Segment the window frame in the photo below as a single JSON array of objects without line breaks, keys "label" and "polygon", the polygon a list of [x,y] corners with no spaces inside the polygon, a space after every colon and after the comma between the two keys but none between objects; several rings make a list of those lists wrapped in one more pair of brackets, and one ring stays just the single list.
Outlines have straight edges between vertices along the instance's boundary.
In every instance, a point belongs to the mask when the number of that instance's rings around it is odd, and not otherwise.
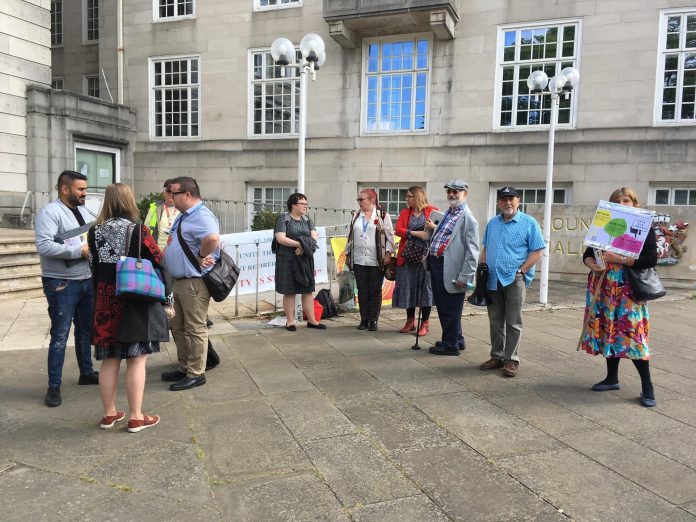
[{"label": "window frame", "polygon": [[[289,189],[288,197],[293,193],[297,192],[296,183],[292,182],[287,183],[281,182],[267,181],[269,182],[255,182],[247,184],[246,212],[247,222],[247,229],[250,230],[256,211],[254,207],[255,203],[254,196],[254,191],[260,188],[265,196],[265,190],[270,189],[279,189],[284,190]],[[281,207],[279,211],[283,213],[287,212],[287,198],[280,203]],[[262,201],[261,205],[266,205]]]},{"label": "window frame", "polygon": [[[550,124],[528,125],[520,126],[516,124],[509,126],[501,126],[500,120],[502,105],[503,66],[505,32],[510,30],[531,29],[553,26],[574,24],[577,26],[575,42],[575,68],[581,72],[582,55],[583,18],[565,18],[498,25],[497,30],[495,76],[492,124],[492,131],[497,132],[515,132],[548,131]],[[581,83],[573,89],[571,98],[570,117],[569,123],[556,123],[556,129],[577,129],[578,100]],[[514,63],[515,69],[515,83],[519,82],[518,72],[520,63],[517,58]],[[574,59],[566,59],[562,57],[555,62],[572,61]],[[516,45],[516,56],[518,51]],[[544,63],[554,63],[549,61]]]},{"label": "window frame", "polygon": [[[271,134],[264,133],[260,134],[254,134],[254,127],[255,123],[254,116],[254,86],[256,85],[254,77],[254,55],[258,53],[265,53],[270,54],[270,46],[268,47],[250,48],[248,51],[248,63],[247,67],[248,73],[247,110],[247,138],[264,140],[267,139],[285,139],[298,137],[299,133],[299,114],[297,122],[297,128],[296,132]],[[301,80],[298,72],[298,76],[294,78],[287,77],[283,80],[279,79],[258,81],[257,83],[270,83],[275,81],[282,82],[294,81],[299,83]],[[293,110],[299,110],[299,104],[300,100],[298,98],[297,105],[293,107]],[[296,53],[299,53],[299,46],[296,46]],[[290,71],[299,71],[294,68],[290,68]],[[291,128],[294,127],[294,119],[292,122]],[[290,94],[292,98],[296,95]]]},{"label": "window frame", "polygon": [[[82,43],[86,45],[98,44],[99,40],[99,33],[101,28],[99,22],[99,13],[98,0],[82,0]],[[97,14],[96,21],[97,26],[96,30],[97,34],[97,38],[93,39],[89,39],[89,33],[88,26],[89,22],[88,11],[88,2],[95,1],[96,3]]]},{"label": "window frame", "polygon": [[[426,135],[430,134],[430,112],[432,88],[433,50],[435,40],[433,32],[421,32],[368,38],[364,38],[362,44],[361,71],[360,118],[360,137],[379,136]],[[367,130],[367,109],[368,77],[373,75],[368,73],[368,58],[369,46],[374,43],[389,43],[403,41],[417,40],[420,39],[428,39],[428,68],[420,71],[427,71],[427,77],[425,97],[425,109],[424,130],[372,131]],[[378,106],[377,110],[379,115],[381,92],[381,87],[378,91]],[[415,109],[415,95],[416,87],[414,83],[413,88],[414,103],[413,112]],[[381,70],[375,75],[379,78],[383,74]],[[415,120],[415,113],[410,113]],[[414,72],[419,70],[414,68]]]},{"label": "window frame", "polygon": [[[51,0],[50,26],[51,38],[51,48],[59,48],[64,47],[64,34],[63,29],[64,25],[63,10],[63,0]],[[56,35],[60,35],[60,43],[53,43],[54,38]],[[54,32],[54,26],[60,26],[60,33]],[[60,6],[60,11],[53,11],[54,5]],[[57,20],[58,16],[61,19],[54,22],[54,15]]]},{"label": "window frame", "polygon": [[[676,126],[687,126],[696,125],[696,113],[694,118],[689,120],[683,120],[679,119],[671,120],[661,120],[662,110],[663,89],[664,78],[665,54],[685,54],[689,51],[683,50],[681,42],[678,50],[668,50],[665,48],[666,36],[665,22],[668,17],[678,14],[683,15],[696,15],[696,7],[680,7],[660,10],[657,48],[657,58],[654,101],[653,126],[667,127]],[[679,69],[681,70],[681,76],[677,78],[677,83],[675,103],[675,117],[681,109],[680,104],[676,102],[681,100],[681,91],[683,87],[683,73],[682,60],[680,59]],[[693,51],[696,55],[696,47]]]},{"label": "window frame", "polygon": [[406,202],[405,193],[408,192],[408,188],[415,185],[423,186],[427,193],[425,183],[421,182],[391,183],[376,183],[362,182],[358,184],[358,193],[363,190],[369,189],[373,189],[378,193],[379,204],[383,206],[383,200],[379,198],[379,194],[380,190],[393,190],[404,191],[404,198],[403,202],[400,200],[386,200],[389,202],[395,202],[399,205],[395,214],[393,216],[390,212],[390,216],[394,227],[402,209],[406,207]]},{"label": "window frame", "polygon": [[[506,185],[503,182],[489,183],[488,221],[500,213],[497,205],[497,190]],[[555,205],[567,205],[572,204],[572,184],[560,182],[553,185],[553,190],[564,190],[564,203],[552,203]],[[537,191],[546,189],[545,183],[526,183],[524,184],[517,184],[513,186],[519,194],[522,191],[533,190]],[[524,203],[520,203],[520,209],[526,213]],[[544,205],[544,203],[532,203],[539,205]]]},{"label": "window frame", "polygon": [[[674,202],[675,194],[674,194],[676,190],[696,191],[696,183],[691,185],[683,184],[670,185],[662,184],[651,186],[649,190],[648,201],[648,206],[679,206],[696,208],[696,204],[693,205],[689,204],[677,204]],[[656,203],[656,194],[658,190],[669,190],[668,203],[666,204]]]},{"label": "window frame", "polygon": [[[152,56],[148,57],[148,99],[149,103],[148,112],[149,122],[148,120],[149,138],[150,141],[201,141],[203,134],[203,111],[202,60],[200,54],[192,53],[190,54],[180,54],[174,55]],[[156,136],[155,129],[155,97],[154,72],[155,62],[169,60],[194,59],[198,59],[198,136]]]},{"label": "window frame", "polygon": [[[197,14],[197,9],[196,0],[192,0],[193,12],[192,14],[182,15],[177,15],[169,17],[159,17],[159,0],[152,0],[153,12],[153,23],[164,23],[182,20],[191,19],[195,19]],[[180,3],[184,0],[174,0],[175,10],[177,7],[178,3]]]},{"label": "window frame", "polygon": [[[64,81],[64,77],[60,76],[61,77],[53,77],[51,80],[51,89],[58,90],[64,90],[64,85],[65,85]],[[61,82],[61,87],[55,87],[53,86],[54,82],[59,82],[57,81]]]},{"label": "window frame", "polygon": [[303,0],[292,1],[289,3],[270,6],[260,6],[260,0],[253,0],[253,12],[260,12],[277,10],[286,9],[299,8],[303,6]]},{"label": "window frame", "polygon": [[[82,82],[83,86],[82,93],[87,96],[95,98],[100,98],[100,91],[99,80],[100,82],[99,74],[84,74],[82,77]],[[95,95],[89,94],[89,81],[96,79],[97,83],[97,89],[98,93],[96,97]]]}]

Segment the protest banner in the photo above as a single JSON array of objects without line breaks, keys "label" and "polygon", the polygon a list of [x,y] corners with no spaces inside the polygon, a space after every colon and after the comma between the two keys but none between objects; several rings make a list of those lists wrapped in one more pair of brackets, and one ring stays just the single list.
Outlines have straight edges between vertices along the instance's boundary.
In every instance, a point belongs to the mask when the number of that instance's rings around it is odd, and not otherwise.
[{"label": "protest banner", "polygon": [[600,201],[586,236],[584,244],[595,249],[613,252],[620,255],[638,259],[649,230],[652,226],[654,211],[612,203],[604,200]]},{"label": "protest banner", "polygon": [[[273,291],[275,287],[275,271],[276,257],[271,250],[271,242],[273,238],[273,230],[264,230],[221,235],[221,239],[224,249],[233,259],[238,260],[240,273],[237,283],[239,290],[239,295],[251,294],[255,292]],[[314,255],[315,271],[315,283],[321,283],[328,282],[326,232],[325,227],[316,227],[319,235],[318,248]],[[233,298],[236,289],[230,294]],[[257,256],[257,242],[258,244],[258,259]],[[237,259],[237,250],[240,255]]]}]

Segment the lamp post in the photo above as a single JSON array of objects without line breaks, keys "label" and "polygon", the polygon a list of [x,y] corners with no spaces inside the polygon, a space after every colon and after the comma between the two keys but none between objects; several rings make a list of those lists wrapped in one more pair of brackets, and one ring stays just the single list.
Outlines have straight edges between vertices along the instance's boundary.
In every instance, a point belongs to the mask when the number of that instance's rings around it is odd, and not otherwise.
[{"label": "lamp post", "polygon": [[[312,81],[316,81],[316,72],[324,63],[326,58],[324,41],[318,34],[310,33],[303,37],[300,43],[300,50],[302,57],[302,63],[295,63],[296,57],[295,45],[288,39],[284,37],[278,38],[272,43],[270,51],[275,64],[281,66],[281,76],[285,76],[286,68],[298,68],[300,73],[300,107],[298,137],[298,159],[297,192],[305,194],[305,144],[307,129],[307,76],[311,73]],[[302,308],[300,296],[297,295],[295,305],[295,315],[298,322],[302,320]]]},{"label": "lamp post", "polygon": [[285,77],[285,68],[297,68],[300,72],[300,107],[298,137],[298,172],[297,191],[303,194],[305,190],[305,144],[307,128],[307,76],[311,73],[312,81],[316,80],[316,72],[324,63],[326,58],[324,41],[318,34],[310,33],[303,37],[300,43],[300,49],[302,56],[302,63],[295,63],[296,55],[295,45],[289,39],[282,37],[275,40],[272,44],[270,52],[275,63],[281,67],[281,75]]},{"label": "lamp post", "polygon": [[531,93],[535,95],[535,100],[540,101],[542,92],[548,87],[551,99],[551,113],[550,117],[545,194],[543,235],[545,244],[542,260],[540,288],[540,295],[539,300],[542,305],[546,305],[548,301],[548,289],[550,254],[550,243],[553,196],[553,171],[555,136],[556,125],[561,95],[568,99],[572,90],[578,83],[580,75],[574,67],[566,67],[558,74],[549,80],[547,75],[543,70],[538,70],[531,73],[527,80],[527,84]]}]

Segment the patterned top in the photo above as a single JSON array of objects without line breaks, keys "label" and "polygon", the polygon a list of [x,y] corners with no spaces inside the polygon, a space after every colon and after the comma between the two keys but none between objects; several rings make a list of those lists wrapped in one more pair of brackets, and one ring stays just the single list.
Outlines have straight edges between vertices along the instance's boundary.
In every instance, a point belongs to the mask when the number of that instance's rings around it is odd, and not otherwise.
[{"label": "patterned top", "polygon": [[458,219],[466,204],[465,203],[455,208],[449,208],[445,213],[440,224],[434,233],[430,246],[430,254],[436,256],[442,255],[442,253],[447,245]]},{"label": "patterned top", "polygon": [[[486,250],[486,262],[489,268],[488,290],[496,290],[498,281],[504,286],[508,286],[514,282],[517,270],[523,265],[530,253],[545,248],[545,243],[539,225],[535,219],[519,210],[508,222],[499,214],[490,220],[484,233],[483,244]],[[527,286],[531,285],[536,269],[533,265],[524,275]]]}]

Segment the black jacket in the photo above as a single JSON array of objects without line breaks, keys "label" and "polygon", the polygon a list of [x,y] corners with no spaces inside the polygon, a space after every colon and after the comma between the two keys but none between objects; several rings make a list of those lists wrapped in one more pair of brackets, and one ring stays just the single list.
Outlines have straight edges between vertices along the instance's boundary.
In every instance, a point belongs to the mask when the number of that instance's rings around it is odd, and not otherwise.
[{"label": "black jacket", "polygon": [[317,248],[317,242],[313,238],[303,236],[298,239],[304,252],[299,256],[294,256],[292,263],[292,270],[293,278],[298,285],[308,287],[314,285],[314,253]]}]

